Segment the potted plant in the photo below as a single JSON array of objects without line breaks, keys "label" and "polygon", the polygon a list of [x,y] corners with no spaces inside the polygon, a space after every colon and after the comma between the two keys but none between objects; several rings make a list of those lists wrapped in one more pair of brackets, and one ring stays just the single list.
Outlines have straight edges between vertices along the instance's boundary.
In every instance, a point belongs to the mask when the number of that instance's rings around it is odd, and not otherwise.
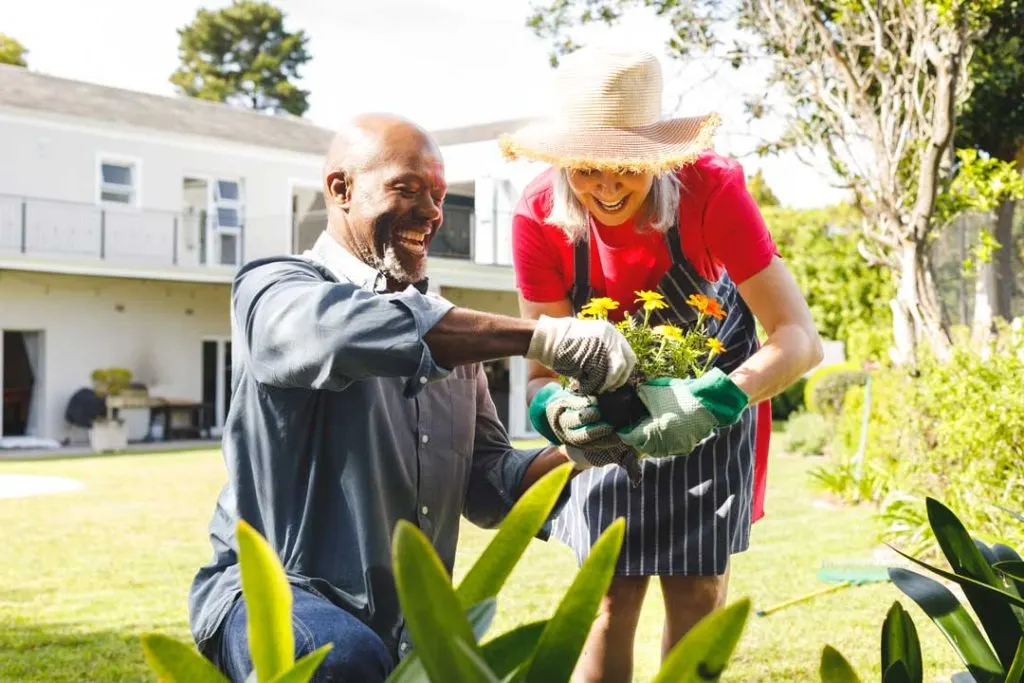
[{"label": "potted plant", "polygon": [[[94,420],[89,431],[90,446],[94,452],[114,452],[127,448],[128,434],[125,422],[120,416],[117,408],[108,409],[108,414]],[[94,392],[105,399],[120,395],[129,389],[132,379],[132,371],[122,368],[96,369],[92,374]]]}]

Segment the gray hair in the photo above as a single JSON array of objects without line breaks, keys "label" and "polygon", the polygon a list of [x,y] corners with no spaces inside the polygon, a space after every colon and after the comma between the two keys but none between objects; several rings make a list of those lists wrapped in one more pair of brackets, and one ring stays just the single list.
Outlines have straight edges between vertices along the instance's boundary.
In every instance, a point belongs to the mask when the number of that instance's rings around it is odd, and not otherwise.
[{"label": "gray hair", "polygon": [[[552,207],[546,219],[547,223],[560,228],[566,235],[572,244],[587,237],[589,228],[589,212],[572,191],[569,180],[569,170],[560,168],[556,173],[553,185],[552,200]],[[669,172],[655,177],[648,195],[639,211],[637,225],[643,229],[650,229],[660,232],[666,232],[677,220],[681,184],[675,173]]]}]

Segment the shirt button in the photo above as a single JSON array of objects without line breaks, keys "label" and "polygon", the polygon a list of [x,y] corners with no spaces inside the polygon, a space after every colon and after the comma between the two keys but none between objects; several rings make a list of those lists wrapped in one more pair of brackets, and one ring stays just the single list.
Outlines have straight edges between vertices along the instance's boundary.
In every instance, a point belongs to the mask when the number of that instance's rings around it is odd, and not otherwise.
[{"label": "shirt button", "polygon": [[418,381],[422,384],[426,384],[427,383],[427,379],[425,376],[421,376]]},{"label": "shirt button", "polygon": [[429,436],[425,434],[421,436],[421,442],[425,444],[429,442]]},{"label": "shirt button", "polygon": [[429,509],[427,506],[423,506],[421,509],[422,514],[424,515],[428,515],[429,513]]}]

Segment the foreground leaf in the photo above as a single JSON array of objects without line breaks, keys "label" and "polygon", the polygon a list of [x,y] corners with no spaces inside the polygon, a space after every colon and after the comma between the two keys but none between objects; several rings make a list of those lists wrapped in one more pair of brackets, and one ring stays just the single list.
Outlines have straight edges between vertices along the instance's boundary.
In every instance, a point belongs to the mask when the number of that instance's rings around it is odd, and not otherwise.
[{"label": "foreground leaf", "polygon": [[479,603],[474,605],[467,610],[467,618],[470,624],[477,642],[482,639],[492,624],[496,611],[496,600],[493,598],[489,598]]},{"label": "foreground leaf", "polygon": [[940,569],[926,563],[889,545],[889,547],[906,559],[920,566],[937,575],[964,586],[970,585],[993,596],[997,596],[1009,603],[1024,608],[1024,598],[971,578]]},{"label": "foreground leaf", "polygon": [[250,650],[255,672],[259,681],[271,681],[282,673],[292,668],[294,661],[294,639],[292,623],[292,592],[277,554],[257,531],[243,520],[239,520],[237,530],[242,590],[247,612],[247,625]]},{"label": "foreground leaf", "polygon": [[548,473],[526,490],[500,525],[496,534],[460,583],[457,593],[463,605],[467,607],[496,596],[530,543],[543,526],[558,500],[571,472],[572,466],[568,462]]},{"label": "foreground leaf", "polygon": [[624,537],[625,519],[619,518],[604,531],[593,546],[587,559],[583,564],[541,636],[533,656],[525,670],[524,680],[528,683],[544,683],[569,680],[597,613],[601,600],[609,588]]},{"label": "foreground leaf", "polygon": [[1024,581],[1024,561],[1001,561],[994,564],[994,568],[1003,574],[1015,581]]},{"label": "foreground leaf", "polygon": [[[1003,584],[984,555],[959,519],[950,509],[935,499],[929,497],[926,502],[929,521],[937,541],[955,574],[971,578],[999,589]],[[1010,605],[986,591],[980,590],[969,584],[961,584],[965,595],[979,619],[1002,665],[1008,667],[1014,656],[1018,641],[1023,635],[1019,621]]]},{"label": "foreground leaf", "polygon": [[277,677],[272,683],[308,683],[333,647],[333,644],[329,643],[303,657],[288,671]]},{"label": "foreground leaf", "polygon": [[156,672],[161,683],[228,683],[228,679],[222,675],[212,663],[193,648],[168,637],[157,634],[146,634],[141,637],[144,657],[151,668]]},{"label": "foreground leaf", "polygon": [[894,584],[906,595],[917,603],[939,628],[956,651],[964,663],[976,678],[986,679],[994,674],[1002,674],[1004,669],[990,646],[967,611],[946,587],[934,580],[911,571],[900,568],[891,568],[888,573]]},{"label": "foreground leaf", "polygon": [[861,683],[859,678],[849,663],[842,654],[827,644],[823,649],[820,667],[820,674],[822,683]]},{"label": "foreground leaf", "polygon": [[[882,629],[881,662],[884,683],[896,683],[900,680],[905,680],[909,683],[923,681],[923,670],[922,655],[919,638],[911,616],[896,600],[889,610]],[[892,668],[899,664],[902,668]]]},{"label": "foreground leaf", "polygon": [[460,639],[476,651],[476,643],[468,618],[451,585],[445,568],[428,540],[419,529],[407,521],[401,519],[396,526],[393,543],[393,567],[399,600],[409,633],[425,669],[432,681],[461,681],[469,682],[483,680],[462,655],[457,654],[455,642]]},{"label": "foreground leaf", "polygon": [[471,671],[475,680],[479,680],[483,683],[499,683],[499,680],[490,669],[477,650],[470,646],[460,639],[456,639],[455,643],[456,645],[455,652],[463,670]]},{"label": "foreground leaf", "polygon": [[705,681],[718,681],[734,651],[749,617],[751,602],[747,597],[703,618],[668,653],[652,683],[677,683]]},{"label": "foreground leaf", "polygon": [[1005,683],[1019,683],[1024,680],[1024,637],[1019,642],[1015,657],[1005,679]]},{"label": "foreground leaf", "polygon": [[502,677],[510,675],[521,665],[528,662],[540,639],[549,621],[545,620],[524,625],[505,633],[482,645],[481,650],[485,660],[496,675]]}]

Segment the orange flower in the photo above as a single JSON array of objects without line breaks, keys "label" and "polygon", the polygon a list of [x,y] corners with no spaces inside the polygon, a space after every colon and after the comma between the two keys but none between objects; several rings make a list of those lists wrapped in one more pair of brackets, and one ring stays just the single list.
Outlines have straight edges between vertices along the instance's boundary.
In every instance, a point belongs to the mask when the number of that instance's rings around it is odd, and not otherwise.
[{"label": "orange flower", "polygon": [[709,316],[719,320],[723,319],[726,314],[717,300],[702,294],[694,294],[689,297],[686,303],[696,309],[700,314]]},{"label": "orange flower", "polygon": [[711,356],[720,355],[726,351],[726,347],[722,344],[720,340],[716,338],[709,338],[706,343],[709,350]]}]

